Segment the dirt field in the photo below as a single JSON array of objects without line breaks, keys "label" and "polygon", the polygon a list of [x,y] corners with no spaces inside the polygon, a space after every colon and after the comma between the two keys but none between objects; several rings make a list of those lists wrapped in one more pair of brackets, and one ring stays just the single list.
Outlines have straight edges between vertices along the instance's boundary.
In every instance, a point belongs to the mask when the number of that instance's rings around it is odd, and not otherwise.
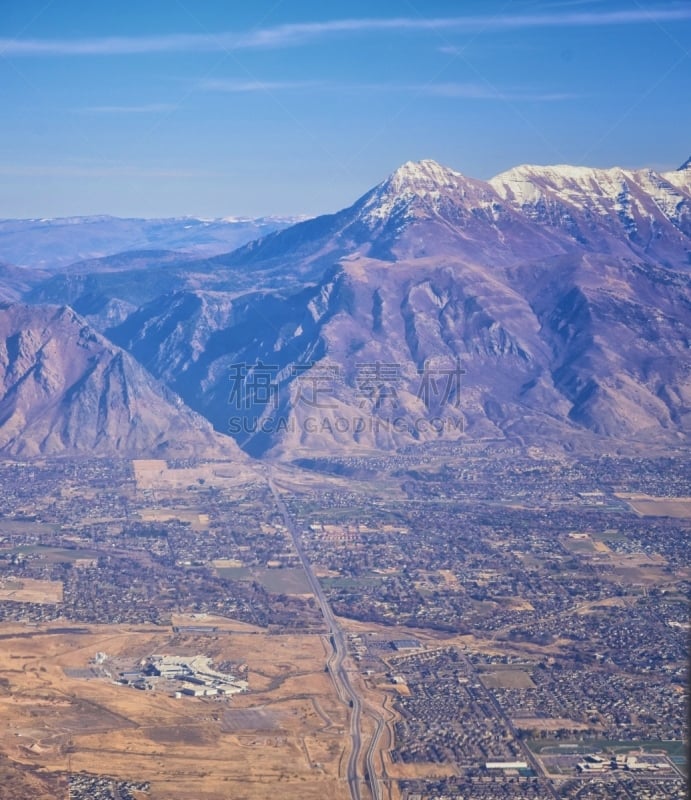
[{"label": "dirt field", "polygon": [[[17,795],[42,797],[39,768],[55,775],[71,770],[151,783],[151,800],[225,800],[229,799],[266,800],[270,786],[283,798],[347,800],[348,793],[343,774],[348,742],[346,709],[337,698],[324,666],[325,642],[318,636],[272,636],[243,625],[206,634],[184,631],[175,636],[168,630],[107,626],[65,632],[65,628],[4,625],[0,663],[0,717],[0,755],[11,759],[5,763],[6,781],[35,783],[37,794]],[[215,659],[247,663],[250,692],[229,698],[173,698],[163,692],[141,691],[100,678],[72,677],[89,675],[89,663],[97,652],[106,653],[111,663],[134,662],[152,653],[201,652]],[[211,626],[215,618],[177,618],[176,623]]]},{"label": "dirt field", "polygon": [[186,509],[144,509],[140,511],[140,518],[146,522],[163,522],[171,520],[178,520],[182,522],[188,522],[192,530],[207,530],[209,526],[209,515]]},{"label": "dirt field", "polygon": [[258,474],[250,467],[232,462],[203,464],[193,467],[170,469],[164,460],[133,460],[132,464],[136,483],[138,490],[162,491],[192,487],[209,486],[228,488],[245,484],[257,480]]},{"label": "dirt field", "polygon": [[306,575],[302,567],[277,569],[255,567],[251,568],[218,566],[219,562],[214,562],[218,575],[240,581],[257,581],[269,591],[281,594],[303,596],[307,597],[311,596],[311,589]]},{"label": "dirt field", "polygon": [[439,570],[439,575],[444,579],[445,583],[448,588],[456,590],[460,589],[461,585],[456,575],[450,570]]},{"label": "dirt field", "polygon": [[457,775],[458,771],[454,765],[449,763],[436,763],[423,762],[419,763],[398,763],[387,765],[387,772],[390,777],[400,780],[411,779],[431,779],[447,777],[451,777]]},{"label": "dirt field", "polygon": [[0,580],[0,600],[44,604],[53,604],[61,602],[63,597],[63,586],[61,582],[57,581],[40,580],[25,578],[19,580]]},{"label": "dirt field", "polygon": [[627,501],[637,514],[644,516],[664,516],[687,519],[691,517],[691,497],[657,497],[641,494],[628,494],[622,493],[615,496]]},{"label": "dirt field", "polygon": [[515,727],[522,730],[533,730],[553,732],[562,729],[575,731],[580,730],[588,730],[591,726],[568,719],[562,718],[517,718],[512,720]]},{"label": "dirt field", "polygon": [[525,671],[517,670],[503,670],[482,674],[481,679],[485,687],[489,689],[532,689],[536,687],[531,678]]},{"label": "dirt field", "polygon": [[264,634],[265,632],[262,628],[243,622],[213,615],[206,613],[199,613],[195,614],[173,614],[171,618],[171,624],[176,627],[183,626],[194,626],[215,627],[223,631],[232,631],[237,633],[250,634]]},{"label": "dirt field", "polygon": [[35,767],[20,765],[1,755],[0,756],[0,800],[19,800],[23,798],[31,798],[31,800],[52,800],[67,797],[67,781],[65,776],[43,773]]}]

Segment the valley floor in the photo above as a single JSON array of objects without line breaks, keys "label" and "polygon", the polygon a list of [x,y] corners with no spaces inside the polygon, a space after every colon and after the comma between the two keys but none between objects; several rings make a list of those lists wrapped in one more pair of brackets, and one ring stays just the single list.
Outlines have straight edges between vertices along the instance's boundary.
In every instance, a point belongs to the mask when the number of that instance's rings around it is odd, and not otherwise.
[{"label": "valley floor", "polygon": [[[440,798],[681,798],[685,796],[687,724],[689,560],[691,475],[682,459],[595,457],[578,460],[515,452],[496,454],[450,446],[445,453],[334,459],[311,471],[284,464],[272,467],[272,485],[284,505],[279,509],[260,468],[239,473],[232,464],[187,462],[11,461],[0,463],[0,712],[5,723],[0,739],[0,798],[35,797],[106,798],[219,800],[223,798],[350,798],[404,800]],[[286,511],[346,644],[345,667],[361,708],[357,788],[348,785],[352,709],[329,672],[334,646],[282,513]],[[155,673],[153,656],[197,658],[197,678]],[[213,676],[221,673],[246,682],[249,690],[225,696]]]}]

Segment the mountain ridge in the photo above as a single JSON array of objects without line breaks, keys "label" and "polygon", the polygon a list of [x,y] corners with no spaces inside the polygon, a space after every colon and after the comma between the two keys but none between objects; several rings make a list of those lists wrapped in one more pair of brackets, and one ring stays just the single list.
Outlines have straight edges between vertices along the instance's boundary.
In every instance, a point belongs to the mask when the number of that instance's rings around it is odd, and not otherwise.
[{"label": "mountain ridge", "polygon": [[[109,272],[58,276],[32,290],[32,297],[68,298],[123,348],[225,436],[231,435],[250,455],[288,458],[295,452],[394,450],[432,441],[462,442],[464,438],[541,442],[557,448],[650,446],[685,447],[691,434],[691,380],[688,355],[691,338],[691,172],[523,165],[482,182],[428,160],[408,162],[342,211],[298,223],[215,258],[181,263],[171,270],[155,261],[147,271],[145,254],[131,271],[116,257]],[[452,392],[443,388],[450,375],[458,376]],[[268,392],[271,403],[262,402],[257,386]],[[371,375],[389,380],[377,386]]]},{"label": "mountain ridge", "polygon": [[[405,164],[347,208],[268,235],[233,252],[212,259],[218,266],[272,270],[284,264],[308,277],[338,260],[356,253],[389,261],[432,254],[437,239],[469,258],[500,256],[505,262],[553,256],[588,246],[593,251],[644,258],[647,252],[666,259],[670,253],[661,252],[657,239],[665,238],[665,248],[691,250],[691,179],[685,171],[658,173],[652,171],[560,166],[552,167],[518,166],[487,181],[469,178],[430,159]],[[435,236],[415,228],[424,222],[435,226]]]},{"label": "mountain ridge", "polygon": [[185,407],[180,398],[146,372],[136,360],[92,329],[69,306],[32,306],[5,303],[0,305],[0,452],[26,457],[63,454],[68,452],[103,456],[156,454],[171,456],[193,453],[242,458],[234,443],[215,434],[208,422]]}]

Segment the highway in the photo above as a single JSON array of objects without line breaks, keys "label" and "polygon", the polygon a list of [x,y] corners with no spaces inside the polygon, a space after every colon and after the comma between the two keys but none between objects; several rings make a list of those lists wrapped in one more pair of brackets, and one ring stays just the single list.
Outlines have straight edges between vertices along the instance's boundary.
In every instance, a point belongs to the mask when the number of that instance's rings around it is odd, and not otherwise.
[{"label": "highway", "polygon": [[365,757],[365,762],[370,790],[373,800],[381,800],[381,788],[377,775],[374,762],[374,757],[376,753],[378,743],[383,733],[385,726],[385,719],[381,716],[371,714],[376,724],[375,730],[370,740]]},{"label": "highway", "polygon": [[[280,513],[291,536],[297,553],[307,577],[312,591],[321,609],[328,631],[333,651],[328,661],[329,671],[340,699],[349,706],[349,722],[351,741],[351,750],[347,767],[347,779],[352,800],[362,800],[361,789],[361,777],[359,767],[362,745],[361,723],[362,715],[362,700],[353,687],[344,665],[347,650],[345,636],[336,619],[320,584],[305,553],[301,538],[269,472],[267,476],[268,484]],[[381,800],[380,786],[374,767],[374,754],[384,726],[384,719],[376,718],[377,727],[367,750],[365,759],[369,785],[373,800]]]}]

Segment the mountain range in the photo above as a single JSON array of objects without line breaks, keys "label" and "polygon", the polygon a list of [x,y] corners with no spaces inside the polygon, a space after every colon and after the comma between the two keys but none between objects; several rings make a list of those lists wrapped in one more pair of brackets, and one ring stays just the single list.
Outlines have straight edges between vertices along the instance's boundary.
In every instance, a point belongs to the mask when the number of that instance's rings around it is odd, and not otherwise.
[{"label": "mountain range", "polygon": [[286,227],[296,222],[299,218],[270,217],[256,218],[232,217],[208,220],[191,217],[151,219],[123,218],[102,215],[45,219],[0,219],[0,259],[19,266],[50,270],[65,268],[77,262],[101,258],[127,251],[178,251],[188,255],[205,256],[226,252],[272,231]]},{"label": "mountain range", "polygon": [[[173,250],[123,252],[69,266],[51,274],[7,265],[0,270],[0,294],[15,304],[3,306],[5,349],[0,354],[0,450],[40,452],[80,448],[80,440],[118,451],[161,447],[177,424],[203,449],[211,439],[236,442],[252,455],[291,458],[314,453],[390,451],[424,442],[490,440],[568,448],[687,447],[691,423],[691,289],[691,168],[669,171],[521,166],[486,181],[474,180],[432,161],[408,162],[342,212],[299,222],[224,253],[199,258]],[[122,399],[140,390],[167,402],[166,412],[139,419]],[[48,374],[52,377],[50,423],[35,423],[25,409],[44,407]],[[50,330],[50,348],[36,335],[16,346],[20,328]],[[78,406],[81,433],[70,433],[66,421]],[[19,382],[21,374],[32,375],[28,390]],[[105,420],[102,408],[121,409]],[[86,395],[71,388],[88,384]]]}]

